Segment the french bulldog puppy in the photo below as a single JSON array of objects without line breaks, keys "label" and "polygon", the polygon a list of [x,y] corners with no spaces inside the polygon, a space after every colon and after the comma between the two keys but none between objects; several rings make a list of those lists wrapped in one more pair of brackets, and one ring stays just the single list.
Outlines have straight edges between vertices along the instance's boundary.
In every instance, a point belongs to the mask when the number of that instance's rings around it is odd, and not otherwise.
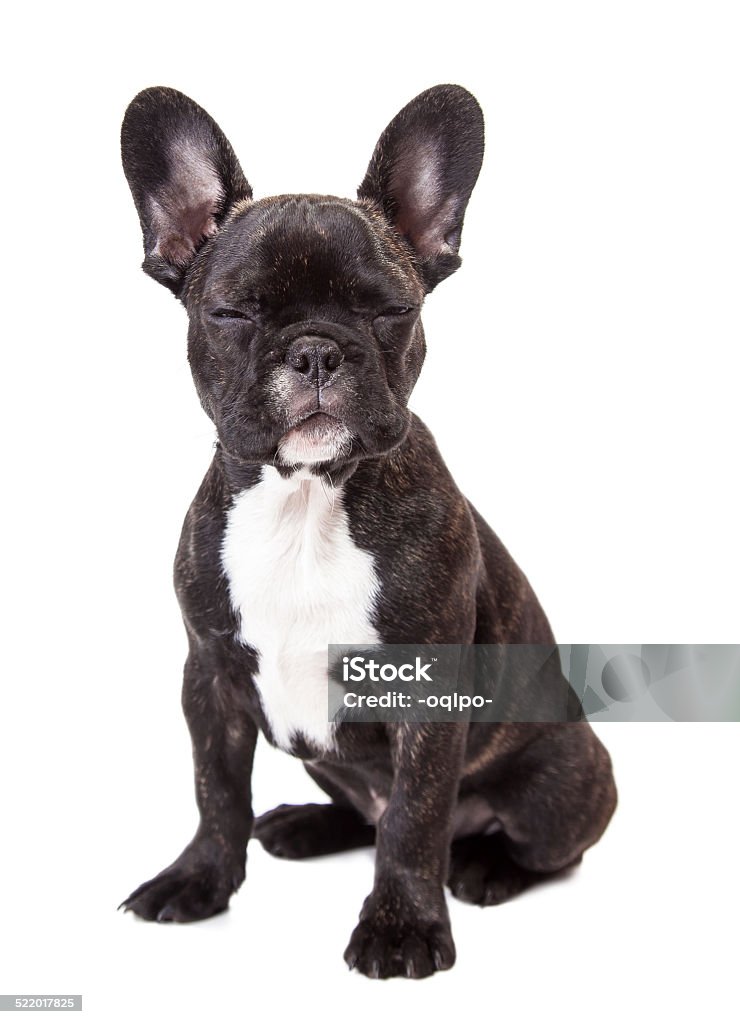
[{"label": "french bulldog puppy", "polygon": [[[122,129],[122,160],[143,230],[145,271],[175,294],[189,313],[189,359],[198,396],[218,435],[213,461],[186,517],[175,565],[176,588],[189,641],[182,703],[192,738],[199,825],[193,839],[175,862],[133,892],[121,906],[151,921],[194,921],[222,912],[245,877],[246,849],[251,835],[276,856],[298,859],[375,844],[376,879],[344,955],[348,965],[371,977],[423,977],[452,966],[456,956],[443,887],[472,904],[495,905],[572,864],[602,835],[617,798],[608,755],[587,722],[329,723],[327,709],[327,644],[554,644],[549,624],[527,580],[488,525],[458,490],[428,430],[407,405],[424,360],[425,343],[420,314],[425,296],[460,265],[459,249],[465,210],[480,169],[484,146],[483,117],[475,98],[458,85],[440,85],[418,95],[391,121],[378,142],[355,200],[319,195],[286,195],[256,200],[230,145],[212,118],[189,98],[169,88],[145,89],[128,107]],[[258,733],[301,760],[330,802],[277,808],[253,820],[250,778]],[[450,360],[450,376],[469,372]]]}]

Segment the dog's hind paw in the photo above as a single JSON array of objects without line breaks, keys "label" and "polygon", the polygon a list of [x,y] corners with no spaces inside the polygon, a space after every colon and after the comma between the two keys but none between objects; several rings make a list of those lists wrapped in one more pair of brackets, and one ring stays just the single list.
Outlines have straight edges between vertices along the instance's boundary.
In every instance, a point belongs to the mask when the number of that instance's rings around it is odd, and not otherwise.
[{"label": "dog's hind paw", "polygon": [[260,841],[265,850],[274,856],[290,859],[308,858],[373,845],[375,838],[375,828],[367,823],[354,808],[330,804],[287,805],[283,804],[258,817],[254,824],[252,836]]},{"label": "dog's hind paw", "polygon": [[503,832],[497,832],[490,835],[476,835],[457,840],[452,843],[448,879],[447,883],[452,894],[462,901],[482,906],[498,905],[513,898],[530,887],[563,873],[544,873],[531,871],[517,864],[509,854]]}]

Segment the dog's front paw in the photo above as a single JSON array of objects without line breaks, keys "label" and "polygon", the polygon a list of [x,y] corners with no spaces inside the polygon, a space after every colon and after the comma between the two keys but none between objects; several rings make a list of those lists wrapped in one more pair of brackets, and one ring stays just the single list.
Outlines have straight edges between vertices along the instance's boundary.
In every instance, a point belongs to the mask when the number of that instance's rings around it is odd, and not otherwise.
[{"label": "dog's front paw", "polygon": [[213,916],[227,909],[230,897],[244,880],[244,869],[235,862],[190,847],[170,866],[132,892],[119,906],[147,920],[163,922],[192,922]]},{"label": "dog's front paw", "polygon": [[412,978],[425,978],[436,971],[450,969],[455,962],[456,954],[449,924],[446,920],[421,921],[409,916],[397,916],[397,911],[380,908],[360,921],[354,931],[344,955],[347,965],[372,978],[385,978],[397,976]]}]

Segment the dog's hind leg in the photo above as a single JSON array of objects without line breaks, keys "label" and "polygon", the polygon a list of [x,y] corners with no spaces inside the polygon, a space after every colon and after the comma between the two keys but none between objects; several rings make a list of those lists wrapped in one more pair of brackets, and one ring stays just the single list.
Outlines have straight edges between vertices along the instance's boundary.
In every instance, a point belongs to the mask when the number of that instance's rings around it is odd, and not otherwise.
[{"label": "dog's hind leg", "polygon": [[494,817],[501,827],[499,832],[466,836],[452,841],[448,884],[453,895],[467,902],[486,906],[501,903],[533,885],[578,864],[584,851],[600,838],[616,806],[616,792],[608,754],[587,723],[561,723],[543,727],[538,736],[508,762],[506,772],[492,775],[489,782],[476,781],[476,790],[490,805]]}]

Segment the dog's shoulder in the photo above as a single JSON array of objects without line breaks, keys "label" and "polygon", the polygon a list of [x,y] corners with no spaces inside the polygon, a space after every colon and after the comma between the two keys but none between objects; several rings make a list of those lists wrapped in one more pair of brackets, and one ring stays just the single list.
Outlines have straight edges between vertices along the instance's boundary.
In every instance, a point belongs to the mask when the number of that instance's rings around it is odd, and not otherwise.
[{"label": "dog's shoulder", "polygon": [[[227,636],[234,631],[234,619],[229,602],[228,591],[221,564],[221,552],[228,519],[228,514],[234,498],[234,485],[225,472],[222,451],[218,447],[213,459],[184,519],[174,564],[174,585],[188,633],[202,638],[215,635]],[[238,487],[243,490],[258,483],[260,467],[243,467]]]}]

